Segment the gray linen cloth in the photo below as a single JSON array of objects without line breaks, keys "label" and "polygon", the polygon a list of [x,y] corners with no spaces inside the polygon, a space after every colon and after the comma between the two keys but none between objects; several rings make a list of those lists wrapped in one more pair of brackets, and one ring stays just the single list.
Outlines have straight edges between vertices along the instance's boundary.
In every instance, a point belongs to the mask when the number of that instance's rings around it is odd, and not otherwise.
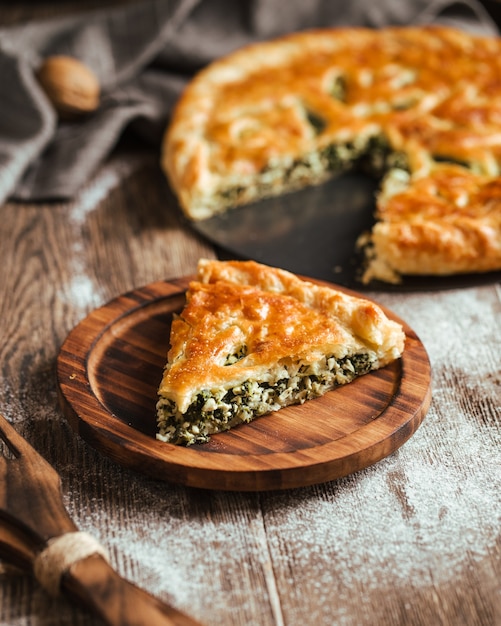
[{"label": "gray linen cloth", "polygon": [[[482,6],[474,0],[350,0],[143,0],[93,12],[86,11],[70,17],[30,23],[0,29],[0,204],[6,200],[43,201],[71,198],[89,178],[125,132],[139,136],[158,150],[172,108],[187,81],[195,72],[214,59],[248,43],[307,28],[354,25],[375,28],[391,25],[442,23],[485,34],[497,34],[497,29]],[[36,69],[44,58],[55,53],[77,57],[94,70],[102,88],[102,103],[96,112],[77,121],[58,122],[54,111],[35,77]]]}]

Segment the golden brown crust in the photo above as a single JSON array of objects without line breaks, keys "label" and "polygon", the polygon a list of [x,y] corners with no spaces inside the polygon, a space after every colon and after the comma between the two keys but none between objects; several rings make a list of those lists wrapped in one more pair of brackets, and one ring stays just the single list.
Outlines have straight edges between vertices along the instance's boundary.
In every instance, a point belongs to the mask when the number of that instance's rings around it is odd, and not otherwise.
[{"label": "golden brown crust", "polygon": [[[168,364],[159,390],[160,394],[174,399],[182,412],[186,410],[195,392],[224,385],[231,386],[250,379],[262,380],[268,371],[288,359],[312,364],[326,354],[342,358],[363,349],[374,351],[378,368],[401,356],[404,345],[404,334],[400,325],[388,319],[378,306],[367,300],[350,296],[336,290],[301,280],[291,273],[252,262],[227,262],[202,260],[199,264],[198,280],[191,283],[187,297],[187,303],[181,315],[173,321]],[[226,365],[226,358],[245,343],[247,355],[229,369]]]},{"label": "golden brown crust", "polygon": [[[414,27],[374,30],[355,28],[310,31],[263,43],[252,45],[210,65],[192,81],[178,104],[164,141],[163,166],[185,212],[193,219],[204,218],[231,205],[321,181],[332,174],[314,157],[332,145],[365,145],[370,137],[385,137],[392,150],[407,154],[410,177],[403,189],[383,191],[378,204],[378,219],[384,222],[374,230],[375,255],[393,273],[423,273],[440,274],[501,269],[501,207],[498,180],[501,156],[501,42],[498,38],[478,37],[444,27]],[[444,193],[443,177],[448,171],[442,160],[457,162],[454,193]],[[307,169],[290,177],[291,166],[306,156],[309,160]],[[239,197],[226,202],[224,196],[237,188]],[[377,263],[372,268],[372,275],[378,277]]]},{"label": "golden brown crust", "polygon": [[380,198],[378,210],[378,221],[372,230],[372,240],[378,260],[384,259],[388,269],[397,273],[412,275],[434,274],[443,275],[461,272],[483,272],[501,268],[501,179],[476,175],[463,168],[452,165],[444,165],[436,168],[430,175],[415,179],[412,186],[384,201]]}]

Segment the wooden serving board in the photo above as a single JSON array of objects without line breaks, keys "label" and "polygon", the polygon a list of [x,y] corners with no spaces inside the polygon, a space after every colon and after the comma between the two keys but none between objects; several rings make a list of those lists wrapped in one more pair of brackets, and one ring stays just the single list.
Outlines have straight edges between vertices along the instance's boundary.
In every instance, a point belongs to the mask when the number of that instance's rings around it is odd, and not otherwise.
[{"label": "wooden serving board", "polygon": [[182,309],[189,278],[168,281],[159,281],[120,296],[90,314],[69,334],[58,356],[57,373],[60,398],[64,413],[73,429],[92,446],[118,463],[158,479],[200,488],[251,491],[293,488],[332,480],[367,467],[395,451],[414,433],[424,418],[431,400],[431,371],[425,348],[411,329],[387,310],[388,315],[403,324],[407,337],[403,359],[302,405],[285,408],[227,432],[212,436],[210,442],[186,448],[156,441],[156,396],[167,354],[172,314]]}]

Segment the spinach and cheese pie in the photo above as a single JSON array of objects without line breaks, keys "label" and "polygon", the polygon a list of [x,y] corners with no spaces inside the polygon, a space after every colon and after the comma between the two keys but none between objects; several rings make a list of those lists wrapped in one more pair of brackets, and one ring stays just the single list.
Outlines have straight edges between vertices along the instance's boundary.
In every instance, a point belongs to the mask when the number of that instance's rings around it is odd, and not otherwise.
[{"label": "spinach and cheese pie", "polygon": [[394,27],[377,30],[353,28],[308,31],[248,46],[212,63],[193,79],[178,102],[164,139],[162,165],[186,215],[196,221],[236,206],[322,182],[336,174],[356,167],[370,171],[381,179],[374,230],[361,240],[366,246],[369,264],[364,278],[397,281],[402,274],[445,274],[492,271],[501,267],[501,39],[475,36],[443,26]]},{"label": "spinach and cheese pie", "polygon": [[173,319],[167,363],[159,389],[157,408],[158,430],[157,438],[166,442],[187,445],[208,440],[209,436],[292,404],[302,403],[389,363],[402,355],[405,339],[401,325],[387,317],[380,307],[368,300],[349,295],[330,287],[303,280],[290,272],[249,261],[218,261],[200,260],[197,279],[190,283],[185,308]]}]

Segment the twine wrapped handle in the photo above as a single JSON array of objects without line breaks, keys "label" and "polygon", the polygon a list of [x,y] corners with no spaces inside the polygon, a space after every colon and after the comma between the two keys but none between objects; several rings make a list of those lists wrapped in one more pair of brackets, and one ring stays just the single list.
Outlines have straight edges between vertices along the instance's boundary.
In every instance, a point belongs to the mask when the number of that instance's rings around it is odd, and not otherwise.
[{"label": "twine wrapped handle", "polygon": [[202,626],[199,622],[163,602],[121,577],[109,563],[107,551],[96,539],[86,532],[77,531],[65,533],[48,541],[45,548],[36,556],[33,566],[35,577],[48,593],[54,597],[63,591],[90,608],[111,626],[129,626],[141,624],[149,626]]},{"label": "twine wrapped handle", "polygon": [[58,596],[61,590],[61,579],[75,563],[93,555],[99,555],[108,562],[108,552],[92,535],[82,531],[76,531],[67,533],[49,540],[45,549],[36,556],[33,567],[34,575],[43,588],[53,597]]}]

